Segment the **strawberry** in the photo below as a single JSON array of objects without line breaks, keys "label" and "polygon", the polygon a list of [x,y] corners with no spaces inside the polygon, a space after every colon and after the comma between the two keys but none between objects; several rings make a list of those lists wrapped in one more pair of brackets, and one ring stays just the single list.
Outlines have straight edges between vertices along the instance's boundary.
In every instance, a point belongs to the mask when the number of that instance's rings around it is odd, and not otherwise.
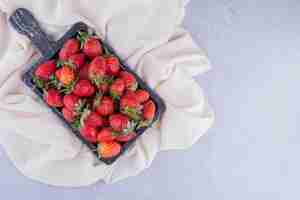
[{"label": "strawberry", "polygon": [[148,92],[146,90],[138,89],[139,90],[135,91],[135,94],[136,98],[139,103],[143,103],[147,101],[148,100],[150,96]]},{"label": "strawberry", "polygon": [[80,132],[83,137],[88,141],[94,143],[98,142],[97,141],[97,131],[95,127],[86,126],[82,126],[84,127],[81,127]]},{"label": "strawberry", "polygon": [[51,75],[55,73],[56,69],[55,61],[53,60],[49,60],[44,63],[40,64],[35,71],[35,73],[34,71],[36,77],[38,78],[46,81],[49,80]]},{"label": "strawberry", "polygon": [[109,55],[111,56],[106,57],[106,64],[108,72],[108,74],[115,76],[119,73],[120,68],[120,64],[118,59],[116,58],[118,57],[113,56]]},{"label": "strawberry", "polygon": [[124,83],[125,81],[125,85],[127,89],[135,91],[136,90],[138,85],[137,84],[136,80],[133,74],[130,73],[125,71],[121,71],[123,72],[120,72],[120,78],[123,79]]},{"label": "strawberry", "polygon": [[104,94],[107,93],[109,89],[109,84],[105,82],[101,84],[100,83],[99,89],[103,95]]},{"label": "strawberry", "polygon": [[98,39],[91,37],[90,37],[86,39],[83,47],[83,52],[91,59],[102,54],[102,48],[101,44]]},{"label": "strawberry", "polygon": [[98,153],[100,157],[105,158],[110,158],[118,155],[121,151],[121,145],[119,143],[112,141],[108,141],[110,142],[100,142],[98,145]]},{"label": "strawberry", "polygon": [[117,136],[115,140],[121,142],[127,142],[131,140],[137,136],[138,135],[134,132],[129,132],[131,133],[124,134]]},{"label": "strawberry", "polygon": [[80,79],[84,79],[88,80],[89,78],[88,74],[89,68],[89,64],[85,64],[80,70],[79,73],[79,77]]},{"label": "strawberry", "polygon": [[80,80],[75,84],[74,88],[73,93],[78,96],[81,97],[87,97],[91,96],[95,93],[95,89],[93,85],[92,85],[90,81],[86,80]]},{"label": "strawberry", "polygon": [[79,102],[80,98],[77,96],[73,94],[67,94],[69,95],[65,95],[63,98],[63,100],[64,106],[68,109],[73,111],[74,110],[75,110],[76,107]]},{"label": "strawberry", "polygon": [[104,96],[101,100],[98,101],[100,102],[96,102],[95,105],[97,113],[101,115],[101,116],[105,116],[110,115],[114,112],[114,103],[111,97]]},{"label": "strawberry", "polygon": [[110,126],[111,126],[113,130],[117,131],[121,131],[126,128],[127,128],[129,121],[128,117],[122,114],[114,114],[109,117]]},{"label": "strawberry", "polygon": [[140,108],[141,106],[137,100],[135,94],[129,93],[128,92],[125,96],[121,97],[120,104],[121,112],[126,115],[130,118],[136,121],[138,121],[141,119],[140,115],[141,113]]},{"label": "strawberry", "polygon": [[103,80],[104,76],[105,77],[107,69],[106,71],[106,69],[105,58],[101,56],[96,56],[92,61],[89,66],[88,73],[89,79],[98,86],[99,85],[100,85]]},{"label": "strawberry", "polygon": [[63,99],[64,106],[69,110],[75,112],[77,114],[81,113],[83,110],[85,104],[84,100],[81,99],[77,96],[73,94],[68,94],[64,96]]},{"label": "strawberry", "polygon": [[151,100],[147,101],[143,106],[143,117],[147,120],[151,120],[153,119],[155,115],[156,107],[153,101]]},{"label": "strawberry", "polygon": [[93,127],[101,127],[103,124],[102,117],[95,112],[89,112],[89,114],[85,117],[84,121],[84,125],[86,126]]},{"label": "strawberry", "polygon": [[74,122],[76,115],[76,113],[74,111],[70,110],[65,107],[62,109],[62,111],[63,115],[66,120],[67,121],[71,123],[72,122]]},{"label": "strawberry", "polygon": [[79,41],[73,38],[68,40],[67,40],[63,46],[59,53],[59,59],[61,60],[65,60],[65,61],[72,55],[78,52],[80,48],[80,44]]},{"label": "strawberry", "polygon": [[50,90],[45,90],[44,93],[43,97],[47,104],[52,107],[62,107],[63,105],[62,97],[61,96],[58,90],[54,89],[48,89]]},{"label": "strawberry", "polygon": [[61,83],[64,85],[68,85],[72,83],[75,79],[75,75],[74,70],[70,67],[66,65],[65,64],[62,68],[58,69],[55,73],[56,77],[59,81]]},{"label": "strawberry", "polygon": [[112,84],[110,87],[110,92],[111,96],[115,99],[120,97],[120,95],[121,97],[125,89],[125,84],[123,80],[121,79],[116,79]]},{"label": "strawberry", "polygon": [[124,97],[126,97],[136,99],[137,102],[135,91],[130,90],[126,90],[125,95],[124,93]]},{"label": "strawberry", "polygon": [[111,128],[104,128],[98,133],[97,137],[97,141],[100,142],[105,142],[112,141],[117,137]]},{"label": "strawberry", "polygon": [[75,66],[76,64],[76,68],[77,70],[79,69],[84,65],[85,59],[85,55],[82,53],[76,53],[78,54],[71,55],[68,60],[70,62],[74,64]]},{"label": "strawberry", "polygon": [[127,93],[126,95],[121,97],[120,101],[120,105],[121,109],[123,109],[127,107],[132,108],[138,108],[140,104],[139,103],[136,98],[135,95],[134,95],[131,93]]}]

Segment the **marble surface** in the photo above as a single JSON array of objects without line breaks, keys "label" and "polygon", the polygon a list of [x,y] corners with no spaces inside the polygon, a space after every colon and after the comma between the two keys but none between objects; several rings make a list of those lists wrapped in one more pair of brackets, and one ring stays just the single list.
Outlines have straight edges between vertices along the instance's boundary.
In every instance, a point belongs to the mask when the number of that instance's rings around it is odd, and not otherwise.
[{"label": "marble surface", "polygon": [[51,187],[29,180],[21,175],[7,159],[3,151],[0,151],[0,183],[1,199],[25,199],[37,200],[67,199],[78,200],[82,199],[95,200],[121,199],[140,200],[165,199],[180,200],[184,199],[195,200],[203,199],[232,200],[299,199],[300,162],[298,154],[300,150],[300,127],[298,121],[300,117],[300,93],[298,89],[300,82],[300,25],[300,0],[294,0],[276,1],[266,0],[192,0],[188,6],[184,26],[191,31],[196,41],[207,51],[213,66],[213,71],[196,78],[205,90],[210,101],[216,112],[217,119],[213,128],[195,145],[187,151],[167,152],[159,154],[150,168],[137,177],[133,177],[112,185],[104,185],[100,183],[89,187],[78,189],[71,189]]}]

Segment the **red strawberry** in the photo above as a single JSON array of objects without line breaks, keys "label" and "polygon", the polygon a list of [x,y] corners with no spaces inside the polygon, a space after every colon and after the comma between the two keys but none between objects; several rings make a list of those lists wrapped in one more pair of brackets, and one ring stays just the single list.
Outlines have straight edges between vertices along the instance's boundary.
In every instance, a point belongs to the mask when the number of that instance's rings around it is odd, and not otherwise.
[{"label": "red strawberry", "polygon": [[75,111],[79,109],[79,107],[83,106],[82,105],[82,102],[79,97],[73,94],[68,94],[64,96],[63,99],[64,106],[69,110],[71,111]]},{"label": "red strawberry", "polygon": [[109,84],[105,82],[101,84],[100,83],[99,89],[103,95],[104,94],[107,93],[109,89]]},{"label": "red strawberry", "polygon": [[79,77],[80,79],[84,79],[88,80],[89,79],[88,72],[89,68],[89,64],[85,64],[80,70],[79,73]]},{"label": "red strawberry", "polygon": [[92,59],[93,58],[102,54],[102,48],[101,44],[98,39],[92,37],[88,37],[90,38],[87,38],[85,42],[83,47],[83,51],[88,57]]},{"label": "red strawberry", "polygon": [[115,140],[121,142],[127,142],[131,140],[137,136],[135,132],[132,132],[122,135],[117,136]]},{"label": "red strawberry", "polygon": [[83,97],[87,97],[91,96],[95,93],[95,89],[93,85],[92,85],[90,81],[86,80],[79,80],[74,87],[73,93],[78,96]]},{"label": "red strawberry", "polygon": [[103,142],[99,143],[98,148],[98,153],[100,157],[105,158],[110,158],[116,156],[120,153],[121,149],[121,145],[119,143],[112,141],[108,142]]},{"label": "red strawberry", "polygon": [[97,141],[97,131],[95,127],[83,126],[80,130],[81,135],[88,141],[94,143],[98,142]]},{"label": "red strawberry", "polygon": [[62,111],[63,115],[66,120],[67,121],[71,123],[72,122],[75,120],[76,114],[75,112],[70,110],[65,107],[62,109]]},{"label": "red strawberry", "polygon": [[125,85],[127,89],[135,91],[137,88],[137,83],[135,78],[134,75],[128,72],[124,71],[120,72],[120,74],[121,80],[122,78],[125,83]]},{"label": "red strawberry", "polygon": [[107,69],[109,74],[114,76],[118,74],[120,69],[120,67],[119,60],[114,56],[109,56],[107,57],[106,58],[106,63]]},{"label": "red strawberry", "polygon": [[53,60],[49,60],[44,63],[39,65],[35,71],[35,76],[43,80],[49,80],[50,76],[55,73],[56,69],[55,61]]},{"label": "red strawberry", "polygon": [[90,112],[92,113],[89,113],[87,117],[84,120],[84,124],[85,126],[94,127],[99,127],[103,125],[102,117],[95,112]]},{"label": "red strawberry", "polygon": [[116,79],[112,84],[110,87],[110,93],[113,98],[120,98],[118,97],[122,96],[123,93],[125,89],[125,84],[123,80],[121,79]]},{"label": "red strawberry", "polygon": [[61,60],[65,60],[65,61],[72,55],[78,52],[80,48],[80,44],[79,41],[73,38],[68,40],[67,40],[63,46],[59,53],[59,59]]},{"label": "red strawberry", "polygon": [[88,72],[88,76],[91,81],[98,86],[103,82],[104,78],[106,75],[107,70],[106,69],[105,58],[101,56],[96,56],[92,61],[89,66]]},{"label": "red strawberry", "polygon": [[100,101],[98,105],[96,103],[96,109],[97,113],[101,115],[101,116],[105,116],[110,115],[114,112],[114,103],[112,99],[112,98],[105,96],[100,100]]},{"label": "red strawberry", "polygon": [[55,74],[57,78],[63,85],[67,85],[71,84],[71,82],[75,80],[75,74],[72,68],[66,65],[63,66],[63,67],[58,70],[57,70]]},{"label": "red strawberry", "polygon": [[123,95],[130,98],[135,98],[136,100],[136,95],[134,91],[130,90],[126,90],[125,94]]},{"label": "red strawberry", "polygon": [[100,142],[104,142],[113,141],[116,137],[116,136],[111,128],[104,128],[98,133],[97,137],[97,141]]},{"label": "red strawberry", "polygon": [[150,96],[148,92],[146,90],[138,89],[139,90],[135,91],[135,94],[136,98],[139,103],[143,103],[147,101],[148,100]]},{"label": "red strawberry", "polygon": [[111,126],[113,130],[117,131],[121,131],[126,128],[128,127],[129,120],[128,117],[122,114],[114,114],[109,117],[110,126]]},{"label": "red strawberry", "polygon": [[143,117],[147,120],[151,120],[153,119],[155,115],[156,107],[153,101],[151,100],[150,100],[146,102],[143,107]]},{"label": "red strawberry", "polygon": [[61,96],[58,90],[54,89],[49,89],[49,90],[44,92],[44,96],[43,97],[47,104],[52,107],[62,107],[63,105],[62,97]]},{"label": "red strawberry", "polygon": [[78,54],[71,55],[68,60],[72,63],[76,65],[76,69],[78,70],[79,69],[84,65],[85,59],[85,55],[82,53],[76,53]]},{"label": "red strawberry", "polygon": [[136,121],[140,120],[141,118],[141,113],[140,108],[141,106],[137,100],[136,95],[130,92],[129,94],[127,91],[127,93],[125,96],[121,97],[120,104],[121,111],[122,113],[127,115],[130,118]]},{"label": "red strawberry", "polygon": [[139,103],[136,98],[136,97],[130,94],[129,96],[128,94],[126,95],[122,97],[121,96],[120,105],[121,109],[123,109],[127,107],[130,108],[138,108],[140,104]]}]

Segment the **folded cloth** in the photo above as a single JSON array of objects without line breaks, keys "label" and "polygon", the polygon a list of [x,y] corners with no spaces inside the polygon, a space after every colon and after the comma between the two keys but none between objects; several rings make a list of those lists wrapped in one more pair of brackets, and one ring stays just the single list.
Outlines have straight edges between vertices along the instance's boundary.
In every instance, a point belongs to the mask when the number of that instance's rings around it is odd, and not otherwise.
[{"label": "folded cloth", "polygon": [[[205,98],[201,89],[193,77],[210,69],[209,62],[203,51],[196,46],[188,32],[181,27],[187,0],[133,0],[121,1],[117,0],[87,1],[57,0],[49,1],[17,0],[0,0],[0,122],[0,143],[16,167],[27,177],[47,184],[59,186],[86,186],[101,180],[107,183],[111,183],[137,174],[149,166],[158,152],[162,150],[179,149],[185,149],[195,143],[208,129],[214,121],[214,115]],[[166,103],[167,109],[159,125],[150,129],[136,141],[135,145],[115,163],[110,166],[103,164],[94,167],[94,158],[85,146],[79,141],[65,128],[57,117],[53,115],[21,81],[20,76],[28,64],[32,62],[36,53],[29,40],[12,29],[7,20],[9,15],[18,7],[24,7],[32,11],[46,32],[50,34],[54,39],[58,39],[74,22],[83,21],[96,29],[98,34],[115,49],[119,56],[129,64],[150,86],[156,90]]]}]

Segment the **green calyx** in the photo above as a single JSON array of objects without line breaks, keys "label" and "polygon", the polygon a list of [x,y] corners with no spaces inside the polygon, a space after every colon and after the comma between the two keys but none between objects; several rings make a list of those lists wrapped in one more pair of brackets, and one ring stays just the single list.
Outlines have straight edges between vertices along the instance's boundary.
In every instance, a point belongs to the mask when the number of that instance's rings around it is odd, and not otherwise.
[{"label": "green calyx", "polygon": [[45,82],[42,80],[35,76],[33,76],[33,81],[35,84],[37,88],[42,89],[45,87]]},{"label": "green calyx", "polygon": [[134,108],[125,107],[125,108],[121,110],[122,113],[126,115],[130,118],[134,120],[135,121],[140,121],[141,119],[141,115],[140,111]]},{"label": "green calyx", "polygon": [[112,131],[112,136],[116,136],[117,138],[117,136],[126,135],[131,133],[134,132],[138,123],[134,121],[130,120],[132,121],[129,121],[126,128],[121,131]]},{"label": "green calyx", "polygon": [[85,108],[80,117],[80,126],[83,127],[85,122],[85,120],[89,115],[91,112],[88,108]]},{"label": "green calyx", "polygon": [[73,90],[76,83],[76,81],[72,81],[71,83],[67,85],[63,85],[62,88],[61,90],[60,88],[60,91],[66,94],[70,94]]},{"label": "green calyx", "polygon": [[62,93],[66,94],[70,94],[72,92],[77,81],[77,80],[72,81],[70,84],[66,85],[62,84],[57,78],[55,75],[51,75],[49,82],[47,84],[48,87],[53,87],[57,89]]},{"label": "green calyx", "polygon": [[120,98],[120,96],[116,93],[112,91],[110,91],[110,95],[113,99],[114,100],[119,100]]},{"label": "green calyx", "polygon": [[78,130],[81,128],[80,118],[77,118],[72,124],[71,123],[72,127]]},{"label": "green calyx", "polygon": [[121,132],[113,131],[112,132],[112,136],[115,136],[116,137],[121,135]]},{"label": "green calyx", "polygon": [[63,66],[68,66],[72,68],[72,69],[76,69],[76,65],[70,61],[66,61],[60,60],[58,62],[57,60],[56,66],[57,68],[61,68]]},{"label": "green calyx", "polygon": [[51,75],[48,84],[47,82],[48,86],[58,88],[56,89],[61,89],[62,87],[62,85],[59,81],[54,74],[52,75]]},{"label": "green calyx", "polygon": [[92,84],[93,82],[98,88],[103,82],[103,77],[99,77],[93,76],[91,80],[92,80]]},{"label": "green calyx", "polygon": [[126,128],[124,130],[123,128],[122,135],[126,135],[133,132],[135,130],[138,123],[135,121],[131,121],[133,120],[129,121]]},{"label": "green calyx", "polygon": [[82,49],[83,48],[86,41],[90,36],[91,35],[87,32],[81,31],[79,31],[77,37],[77,39],[80,43],[80,49]]},{"label": "green calyx", "polygon": [[102,85],[102,84],[106,84],[111,85],[114,79],[112,76],[97,76],[95,75],[91,77],[91,81],[98,87]]},{"label": "green calyx", "polygon": [[79,100],[75,107],[75,110],[74,110],[77,115],[81,115],[84,111],[86,103],[86,101],[84,98],[83,100]]},{"label": "green calyx", "polygon": [[75,107],[76,118],[72,124],[71,124],[74,129],[80,130],[80,128],[84,126],[84,121],[85,119],[88,115],[90,113],[89,106],[86,101],[87,100],[83,99],[78,102]]},{"label": "green calyx", "polygon": [[139,122],[136,128],[136,129],[145,128],[143,127],[148,127],[152,124],[152,120],[143,120]]},{"label": "green calyx", "polygon": [[102,96],[103,96],[101,92],[97,92],[95,96],[93,104],[93,108],[99,107],[98,106],[101,102]]}]

